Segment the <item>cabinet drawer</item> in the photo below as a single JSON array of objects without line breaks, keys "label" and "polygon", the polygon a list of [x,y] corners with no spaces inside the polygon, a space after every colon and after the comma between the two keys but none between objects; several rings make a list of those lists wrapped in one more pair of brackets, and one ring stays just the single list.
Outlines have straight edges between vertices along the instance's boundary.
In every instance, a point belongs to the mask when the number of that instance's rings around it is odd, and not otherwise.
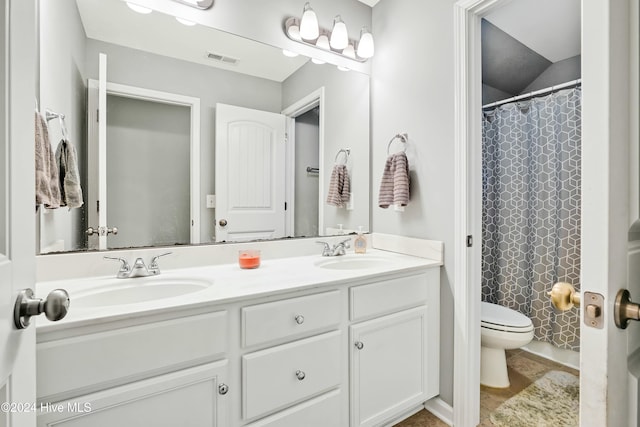
[{"label": "cabinet drawer", "polygon": [[243,391],[243,418],[248,419],[258,417],[326,391],[339,385],[341,378],[341,333],[336,331],[252,353],[242,357]]},{"label": "cabinet drawer", "polygon": [[335,390],[290,408],[251,424],[248,427],[337,427],[343,424],[341,421],[341,390]]},{"label": "cabinet drawer", "polygon": [[243,343],[244,347],[267,343],[288,338],[298,338],[327,330],[339,324],[340,320],[340,291],[333,291],[266,303],[242,308],[242,331]]},{"label": "cabinet drawer", "polygon": [[352,287],[350,289],[351,319],[355,321],[422,305],[426,303],[430,292],[429,286],[439,286],[439,269],[434,268],[420,274],[411,276],[392,279],[370,284]]},{"label": "cabinet drawer", "polygon": [[227,333],[227,311],[218,312],[186,317],[58,340],[37,344],[36,350],[37,372],[37,394],[39,401],[51,401],[54,395],[58,400],[135,380],[165,372],[173,368],[181,368],[213,360],[226,352],[228,344]]}]

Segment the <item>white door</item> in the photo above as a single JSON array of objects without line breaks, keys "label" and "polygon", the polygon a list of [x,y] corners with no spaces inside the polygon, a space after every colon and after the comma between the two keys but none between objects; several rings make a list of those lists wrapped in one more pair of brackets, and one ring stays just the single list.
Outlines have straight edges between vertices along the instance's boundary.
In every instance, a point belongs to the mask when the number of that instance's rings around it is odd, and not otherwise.
[{"label": "white door", "polygon": [[632,4],[637,5],[637,0],[608,0],[592,1],[582,0],[582,51],[583,107],[582,130],[583,145],[582,172],[582,249],[581,284],[583,309],[591,302],[585,296],[584,291],[599,293],[604,296],[604,328],[598,329],[585,325],[583,310],[581,332],[581,360],[580,419],[583,426],[621,426],[636,425],[637,401],[628,399],[629,387],[628,353],[636,350],[628,339],[638,332],[639,324],[631,324],[625,332],[614,325],[614,301],[619,288],[629,288],[632,298],[640,299],[640,279],[637,268],[627,277],[628,268],[629,214],[629,165],[630,129],[638,124],[638,116],[630,117],[630,57],[638,60],[637,51],[630,50],[631,20],[638,21],[637,7],[632,15]]},{"label": "white door", "polygon": [[25,427],[35,425],[35,326],[19,330],[14,325],[13,312],[18,290],[35,287],[35,243],[34,142],[34,115],[36,54],[36,24],[35,1],[7,0],[0,7],[0,103],[0,323],[0,426]]},{"label": "white door", "polygon": [[285,231],[285,115],[222,104],[216,104],[215,172],[216,204],[216,241],[243,241],[284,237]]}]

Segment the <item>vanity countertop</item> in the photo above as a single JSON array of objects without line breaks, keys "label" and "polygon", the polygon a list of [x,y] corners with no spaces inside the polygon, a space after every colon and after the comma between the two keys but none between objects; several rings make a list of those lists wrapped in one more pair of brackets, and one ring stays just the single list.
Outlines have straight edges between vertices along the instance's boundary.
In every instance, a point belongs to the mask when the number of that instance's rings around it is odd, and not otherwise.
[{"label": "vanity countertop", "polygon": [[[52,322],[41,316],[36,319],[37,330],[39,334],[131,318],[151,315],[174,310],[194,309],[234,302],[238,300],[327,287],[349,281],[356,283],[382,279],[387,276],[441,266],[441,261],[380,250],[372,249],[363,255],[351,253],[338,257],[304,256],[262,260],[260,268],[240,270],[238,263],[167,270],[155,277],[127,279],[116,279],[115,275],[105,276],[40,282],[36,284],[37,295],[44,296],[54,289],[65,288],[70,296],[70,308],[66,317],[58,322]],[[198,283],[210,282],[212,286],[178,296],[156,299],[140,302],[111,305],[93,304],[87,307],[74,306],[74,297],[78,298],[107,289],[142,286],[160,280],[167,283],[193,282]],[[343,268],[351,263],[357,267]]]}]

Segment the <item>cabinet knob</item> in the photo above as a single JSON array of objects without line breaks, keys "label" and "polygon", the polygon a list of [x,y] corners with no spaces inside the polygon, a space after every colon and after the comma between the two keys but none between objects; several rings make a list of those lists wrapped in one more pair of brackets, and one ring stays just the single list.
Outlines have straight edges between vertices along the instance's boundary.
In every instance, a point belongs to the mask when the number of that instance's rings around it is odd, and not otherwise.
[{"label": "cabinet knob", "polygon": [[355,347],[359,350],[362,350],[364,347],[364,343],[359,341],[358,341],[354,343]]},{"label": "cabinet knob", "polygon": [[295,318],[296,323],[300,325],[303,324],[305,319],[304,316],[300,315],[296,315]]},{"label": "cabinet knob", "polygon": [[301,381],[305,379],[306,375],[303,371],[299,370],[297,370],[295,374],[297,378],[297,379]]},{"label": "cabinet knob", "polygon": [[218,390],[220,395],[226,395],[229,389],[228,385],[227,385],[223,383],[219,385]]}]

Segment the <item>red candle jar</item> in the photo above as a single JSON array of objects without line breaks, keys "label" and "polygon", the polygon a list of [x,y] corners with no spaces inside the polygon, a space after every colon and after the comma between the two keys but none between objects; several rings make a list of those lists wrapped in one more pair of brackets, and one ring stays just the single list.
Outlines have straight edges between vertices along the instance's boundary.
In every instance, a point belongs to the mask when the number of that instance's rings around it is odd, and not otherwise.
[{"label": "red candle jar", "polygon": [[260,250],[247,249],[249,250],[239,250],[238,260],[240,268],[245,269],[252,269],[260,267]]}]

